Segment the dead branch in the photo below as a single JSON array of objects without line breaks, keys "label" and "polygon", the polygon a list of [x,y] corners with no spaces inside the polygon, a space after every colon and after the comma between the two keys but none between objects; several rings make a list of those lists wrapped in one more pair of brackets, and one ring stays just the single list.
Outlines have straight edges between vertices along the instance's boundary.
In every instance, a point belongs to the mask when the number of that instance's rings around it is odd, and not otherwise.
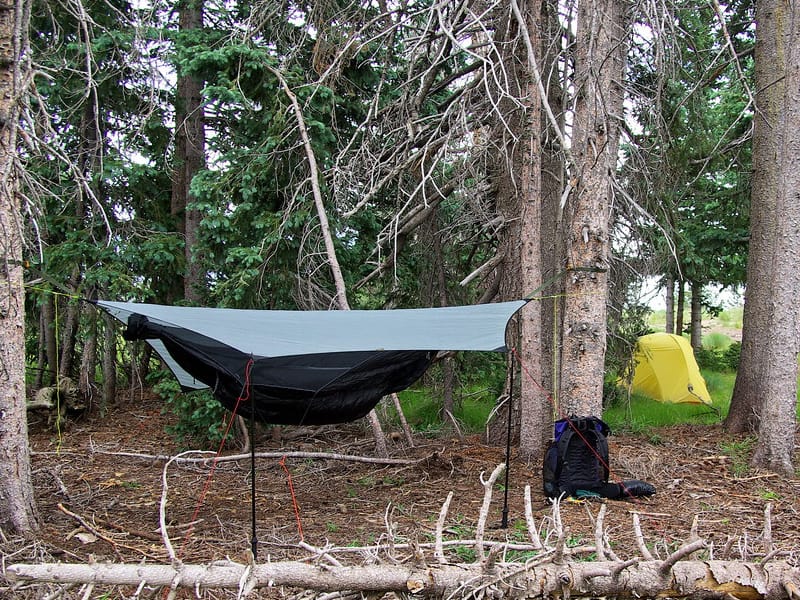
[{"label": "dead branch", "polygon": [[69,510],[59,502],[56,507],[62,512],[75,520],[87,531],[98,538],[103,540],[112,546],[114,553],[121,558],[118,547],[122,547],[140,553],[149,558],[154,559],[156,558],[138,548],[121,543],[104,534],[95,527],[94,527],[83,517]]},{"label": "dead branch", "polygon": [[[411,465],[423,462],[431,457],[416,459],[385,458],[320,452],[290,451],[286,452],[255,452],[255,458],[266,459],[278,459],[287,458],[333,460],[392,465]],[[205,453],[205,457],[192,458],[181,456],[177,457],[169,455],[154,455],[142,453],[124,452],[113,452],[94,449],[93,453],[105,455],[153,461],[153,462],[172,461],[178,464],[199,464],[206,465],[213,461],[224,462],[250,460],[251,454],[239,454],[214,457],[214,452],[208,451],[192,451],[196,453]],[[41,452],[32,452],[33,455],[46,455],[55,453]],[[63,455],[70,452],[63,450],[59,454]]]},{"label": "dead branch", "polygon": [[166,509],[168,493],[168,480],[167,476],[168,468],[171,463],[187,454],[193,451],[188,451],[179,454],[166,462],[162,470],[162,492],[159,505],[159,520],[161,536],[169,558],[173,561],[178,560],[168,534],[166,516]]},{"label": "dead branch", "polygon": [[772,536],[772,525],[771,518],[772,504],[768,502],[765,507],[764,512],[764,525],[763,540],[764,552],[768,554],[774,551],[773,539]]},{"label": "dead branch", "polygon": [[595,542],[597,557],[599,561],[605,561],[606,559],[604,536],[604,529],[603,531],[605,512],[606,514],[606,504],[601,504],[595,523]]},{"label": "dead branch", "polygon": [[114,540],[103,534],[98,530],[90,525],[83,517],[66,509],[61,503],[57,503],[57,507],[60,511],[74,519],[87,531],[98,538],[102,539],[111,545],[118,558],[122,558],[117,549],[117,544]]},{"label": "dead branch", "polygon": [[501,473],[506,469],[506,464],[500,463],[491,474],[488,480],[483,481],[483,475],[481,474],[481,482],[484,487],[484,499],[479,513],[479,517],[476,529],[476,549],[479,562],[485,559],[483,540],[486,522],[491,502],[493,487]]},{"label": "dead branch", "polygon": [[454,494],[451,490],[442,506],[436,525],[435,544],[436,544],[435,549],[434,556],[440,564],[446,564],[446,560],[443,549],[443,532],[444,524],[450,504]]},{"label": "dead branch", "polygon": [[240,589],[244,580],[254,589],[278,586],[289,586],[328,592],[354,590],[382,592],[416,592],[428,597],[442,597],[457,593],[461,598],[490,583],[500,593],[536,598],[560,596],[567,590],[571,597],[607,596],[652,597],[668,596],[695,599],[733,595],[754,600],[797,598],[798,570],[783,561],[763,566],[757,564],[714,561],[679,561],[672,567],[671,578],[660,577],[661,561],[647,561],[627,566],[623,576],[619,575],[620,562],[572,562],[566,565],[552,563],[533,565],[521,571],[517,563],[495,563],[493,575],[486,574],[482,564],[430,565],[423,568],[413,565],[371,565],[348,567],[334,567],[291,561],[279,563],[248,565],[231,562],[218,562],[207,565],[97,564],[19,564],[8,566],[7,575],[13,581],[32,581],[68,584],[91,582],[97,585],[120,585],[139,586],[143,580],[150,586],[167,587]]},{"label": "dead branch", "polygon": [[412,433],[402,408],[399,397],[397,393],[392,393],[391,395],[392,401],[401,424],[406,440],[410,447],[414,447],[414,442]]},{"label": "dead branch", "polygon": [[533,516],[530,485],[526,485],[524,489],[524,495],[525,517],[529,536],[535,549],[543,549],[538,530]]},{"label": "dead branch", "polygon": [[638,513],[633,513],[632,517],[634,533],[638,548],[645,560],[653,560],[653,557],[646,545],[642,532]]},{"label": "dead branch", "polygon": [[660,564],[659,571],[662,576],[666,576],[678,561],[698,550],[707,546],[704,540],[697,540],[684,545],[672,554]]}]

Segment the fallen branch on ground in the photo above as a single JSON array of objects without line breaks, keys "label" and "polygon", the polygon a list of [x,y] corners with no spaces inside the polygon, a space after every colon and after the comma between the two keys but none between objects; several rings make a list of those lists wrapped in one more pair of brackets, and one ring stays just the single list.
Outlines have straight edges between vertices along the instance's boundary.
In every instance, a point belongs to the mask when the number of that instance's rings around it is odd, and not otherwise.
[{"label": "fallen branch on ground", "polygon": [[[255,452],[255,458],[266,459],[279,459],[283,458],[312,459],[345,461],[378,464],[397,465],[411,465],[427,461],[436,454],[417,459],[384,458],[321,452],[291,451],[287,452]],[[192,451],[209,455],[204,457],[183,457],[177,458],[171,455],[154,455],[141,453],[104,451],[95,449],[92,453],[97,454],[161,462],[171,461],[177,464],[207,464],[216,460],[217,463],[247,460],[251,458],[250,453],[218,456],[215,460],[213,451]],[[33,455],[54,454],[34,452]],[[61,450],[58,454],[62,455],[69,452]],[[80,453],[85,456],[85,451]]]},{"label": "fallen branch on ground", "polygon": [[8,567],[7,575],[12,581],[31,580],[66,584],[90,582],[95,584],[137,586],[144,582],[152,586],[172,586],[177,581],[179,587],[240,589],[244,580],[248,589],[285,586],[332,592],[351,590],[383,592],[411,592],[427,596],[464,597],[479,589],[493,588],[493,592],[527,598],[608,596],[701,598],[724,597],[753,600],[789,598],[797,600],[788,593],[800,585],[798,570],[784,562],[773,562],[767,565],[738,561],[677,561],[665,576],[661,574],[663,561],[644,561],[619,569],[621,563],[613,561],[593,562],[546,563],[529,567],[519,563],[495,563],[491,574],[486,572],[484,563],[417,566],[407,565],[324,566],[294,561],[251,565],[228,562],[207,565],[53,564],[19,564]]}]

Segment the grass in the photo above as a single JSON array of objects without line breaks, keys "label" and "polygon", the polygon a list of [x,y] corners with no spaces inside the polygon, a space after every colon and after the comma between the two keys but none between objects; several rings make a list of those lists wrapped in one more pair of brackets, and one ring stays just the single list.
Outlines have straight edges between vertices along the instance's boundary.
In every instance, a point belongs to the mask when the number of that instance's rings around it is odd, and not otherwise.
[{"label": "grass", "polygon": [[715,404],[713,408],[703,404],[675,404],[660,402],[644,396],[632,394],[629,401],[622,401],[606,408],[603,414],[603,418],[615,432],[621,430],[636,432],[644,432],[649,429],[674,425],[680,423],[711,424],[720,422],[720,413],[713,409],[721,409]]},{"label": "grass", "polygon": [[731,471],[735,477],[744,477],[749,471],[749,463],[752,452],[756,442],[756,437],[749,436],[741,439],[727,441],[720,444],[720,451],[731,458]]},{"label": "grass", "polygon": [[684,423],[709,425],[720,422],[727,414],[735,380],[735,373],[707,371],[702,371],[712,402],[711,408],[704,404],[674,404],[660,402],[639,394],[632,394],[629,400],[618,401],[604,409],[603,418],[613,430],[622,430],[640,432],[653,428],[664,427]]},{"label": "grass", "polygon": [[[712,401],[713,408],[700,404],[671,404],[659,402],[644,396],[633,394],[628,401],[620,401],[604,409],[603,418],[614,430],[643,432],[651,428],[664,427],[682,423],[709,424],[718,423],[727,413],[735,379],[735,373],[703,372]],[[401,403],[406,419],[416,432],[439,433],[444,427],[440,416],[441,400],[427,389],[414,389],[400,392]],[[494,405],[495,397],[478,388],[463,393],[460,403],[456,403],[454,415],[463,434],[481,432]]]},{"label": "grass", "polygon": [[[739,305],[726,308],[718,315],[714,317],[708,314],[703,314],[703,324],[715,323],[721,327],[733,329],[742,329],[743,306]],[[655,331],[665,331],[666,311],[662,309],[652,311],[648,319],[648,325]],[[684,314],[684,323],[690,323],[690,314],[687,307]]]},{"label": "grass", "polygon": [[[442,404],[441,398],[433,395],[426,389],[411,389],[399,393],[402,409],[409,424],[415,431],[432,432],[439,432],[443,427],[440,411]],[[454,414],[462,433],[474,433],[482,431],[491,411],[494,407],[495,395],[481,388],[463,390],[461,399],[455,403]]]}]

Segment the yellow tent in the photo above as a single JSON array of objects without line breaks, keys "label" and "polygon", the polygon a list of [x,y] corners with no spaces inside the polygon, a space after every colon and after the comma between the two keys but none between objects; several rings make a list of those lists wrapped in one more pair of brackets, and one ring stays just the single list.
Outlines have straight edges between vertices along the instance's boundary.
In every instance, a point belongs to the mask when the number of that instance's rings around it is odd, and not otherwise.
[{"label": "yellow tent", "polygon": [[655,333],[640,337],[634,355],[636,365],[632,386],[632,390],[660,401],[674,403],[700,403],[711,404],[711,400],[704,380],[695,359],[691,346],[687,340],[681,336],[664,333]]}]

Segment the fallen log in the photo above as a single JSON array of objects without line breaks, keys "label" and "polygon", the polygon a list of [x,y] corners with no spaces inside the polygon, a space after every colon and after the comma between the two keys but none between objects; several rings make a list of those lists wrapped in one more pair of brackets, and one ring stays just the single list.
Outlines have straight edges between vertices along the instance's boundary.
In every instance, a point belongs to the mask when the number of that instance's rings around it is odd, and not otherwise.
[{"label": "fallen log", "polygon": [[98,564],[17,564],[7,567],[6,574],[10,581],[31,581],[67,584],[90,583],[97,585],[149,586],[238,589],[245,592],[258,588],[285,586],[325,592],[356,590],[378,592],[411,592],[422,597],[461,597],[483,590],[511,598],[588,597],[604,596],[621,598],[666,597],[693,600],[720,598],[744,600],[800,600],[800,570],[783,560],[763,564],[749,562],[685,560],[668,566],[664,561],[620,561],[548,563],[536,564],[535,558],[525,563],[500,563],[491,561],[471,564],[331,566],[292,561],[249,565],[231,562],[219,562],[207,565]]}]

